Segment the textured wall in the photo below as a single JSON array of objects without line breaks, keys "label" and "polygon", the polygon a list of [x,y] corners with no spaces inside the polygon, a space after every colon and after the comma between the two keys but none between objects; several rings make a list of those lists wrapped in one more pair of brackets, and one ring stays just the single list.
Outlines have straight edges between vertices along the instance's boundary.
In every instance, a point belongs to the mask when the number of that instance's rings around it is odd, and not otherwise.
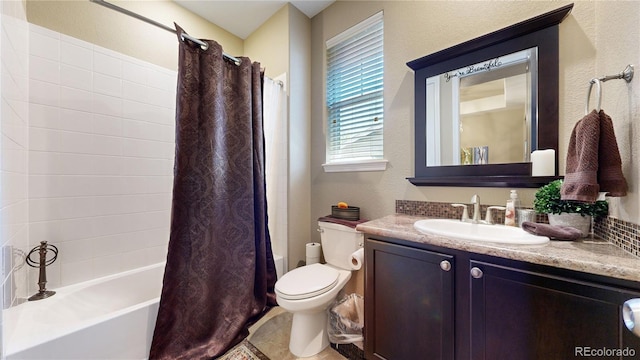
[{"label": "textured wall", "polygon": [[[470,2],[440,2],[424,1],[416,2],[338,1],[312,20],[312,50],[315,56],[312,70],[312,138],[312,219],[327,213],[331,205],[341,200],[361,207],[361,214],[367,218],[380,217],[394,212],[394,203],[397,199],[448,202],[467,202],[475,192],[481,197],[482,203],[503,204],[508,197],[509,189],[485,188],[415,187],[404,178],[413,176],[414,159],[413,140],[413,73],[405,64],[406,62],[560,7],[567,2],[500,2],[498,7],[495,2],[478,1]],[[320,62],[326,40],[380,10],[384,10],[385,30],[385,156],[390,162],[385,172],[354,173],[324,173],[321,166],[325,159],[324,118],[324,61]],[[563,175],[568,140],[574,124],[583,116],[588,82],[593,76],[620,72],[628,63],[639,63],[638,49],[640,40],[637,29],[639,6],[637,2],[576,2],[571,14],[560,26],[560,168]],[[636,78],[631,85],[620,83],[607,83],[604,90],[603,108],[613,116],[621,148],[625,173],[631,186],[631,194],[620,201],[618,213],[627,220],[637,222],[639,196],[635,185],[640,179],[637,161],[632,161],[638,150],[631,145],[638,140],[638,91],[633,89],[640,79]],[[519,192],[525,205],[531,205],[535,190],[522,188]]]},{"label": "textured wall", "polygon": [[311,241],[307,234],[311,231],[315,232],[316,226],[314,221],[308,222],[312,207],[310,183],[311,166],[310,159],[310,140],[311,136],[310,123],[310,110],[311,98],[309,86],[312,59],[309,41],[310,35],[310,20],[300,11],[289,4],[289,37],[290,41],[289,56],[290,71],[288,80],[290,85],[289,90],[289,211],[288,215],[289,233],[289,269],[294,268],[305,255],[305,243]]},{"label": "textured wall", "polygon": [[290,44],[289,37],[289,6],[285,5],[248,37],[244,42],[244,55],[249,57],[254,61],[258,61],[265,70],[265,74],[269,77],[274,78],[284,73],[287,73],[289,69],[289,56],[288,58]]},{"label": "textured wall", "polygon": [[612,216],[620,219],[638,224],[640,223],[640,160],[640,95],[640,26],[640,2],[628,1],[630,2],[596,2],[596,35],[594,45],[596,49],[596,64],[593,76],[611,75],[622,71],[628,63],[635,65],[636,75],[630,84],[620,80],[606,82],[603,86],[603,92],[602,107],[612,118],[623,163],[623,171],[629,184],[629,192],[627,196],[622,198],[615,198],[610,200]]}]

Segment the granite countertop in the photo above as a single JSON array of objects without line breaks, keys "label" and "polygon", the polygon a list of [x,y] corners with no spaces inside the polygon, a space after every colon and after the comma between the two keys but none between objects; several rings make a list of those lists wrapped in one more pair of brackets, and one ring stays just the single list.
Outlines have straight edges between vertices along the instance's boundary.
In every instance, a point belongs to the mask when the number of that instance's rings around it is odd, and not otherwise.
[{"label": "granite countertop", "polygon": [[552,241],[543,245],[512,245],[496,243],[468,241],[420,233],[413,227],[413,223],[426,217],[395,214],[363,223],[357,226],[357,230],[373,235],[391,237],[405,240],[475,253],[567,269],[633,281],[640,281],[640,259],[608,242],[596,239],[585,239],[577,241]]}]

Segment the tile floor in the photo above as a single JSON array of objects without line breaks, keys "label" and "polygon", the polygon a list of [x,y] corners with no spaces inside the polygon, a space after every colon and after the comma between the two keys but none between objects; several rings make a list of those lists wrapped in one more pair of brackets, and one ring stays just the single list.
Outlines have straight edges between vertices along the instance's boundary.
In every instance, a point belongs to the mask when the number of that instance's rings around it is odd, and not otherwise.
[{"label": "tile floor", "polygon": [[[292,315],[279,307],[273,307],[265,316],[249,328],[250,334],[247,340],[272,360],[289,360],[300,359],[291,353],[288,348],[291,326]],[[306,360],[342,360],[347,359],[329,346],[320,353],[311,357],[303,358]]]}]

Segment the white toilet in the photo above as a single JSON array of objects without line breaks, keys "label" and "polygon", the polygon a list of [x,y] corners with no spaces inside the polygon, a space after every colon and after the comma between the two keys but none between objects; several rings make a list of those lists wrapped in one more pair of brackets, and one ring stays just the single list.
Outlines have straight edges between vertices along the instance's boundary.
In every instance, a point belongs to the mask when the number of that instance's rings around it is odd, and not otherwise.
[{"label": "white toilet", "polygon": [[293,314],[291,333],[289,348],[292,354],[298,357],[307,357],[317,354],[329,345],[327,333],[327,308],[336,298],[351,276],[351,254],[363,246],[363,234],[350,227],[338,224],[318,221],[318,225],[321,236],[322,249],[326,264],[313,264],[297,268],[284,274],[275,284],[276,298],[279,306]]}]

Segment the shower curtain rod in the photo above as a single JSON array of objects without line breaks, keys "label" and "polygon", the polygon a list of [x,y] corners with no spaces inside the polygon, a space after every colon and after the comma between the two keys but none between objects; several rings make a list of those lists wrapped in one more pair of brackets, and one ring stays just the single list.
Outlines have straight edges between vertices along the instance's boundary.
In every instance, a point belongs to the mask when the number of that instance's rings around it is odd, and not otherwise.
[{"label": "shower curtain rod", "polygon": [[[175,34],[177,34],[176,30],[163,24],[121,7],[103,0],[89,0],[92,2],[135,18],[153,25]],[[189,40],[199,45],[203,50],[207,50],[208,44],[184,32],[180,34],[181,41]],[[223,56],[227,59],[233,62],[237,65],[240,65],[241,59],[234,57],[223,52]]]}]

